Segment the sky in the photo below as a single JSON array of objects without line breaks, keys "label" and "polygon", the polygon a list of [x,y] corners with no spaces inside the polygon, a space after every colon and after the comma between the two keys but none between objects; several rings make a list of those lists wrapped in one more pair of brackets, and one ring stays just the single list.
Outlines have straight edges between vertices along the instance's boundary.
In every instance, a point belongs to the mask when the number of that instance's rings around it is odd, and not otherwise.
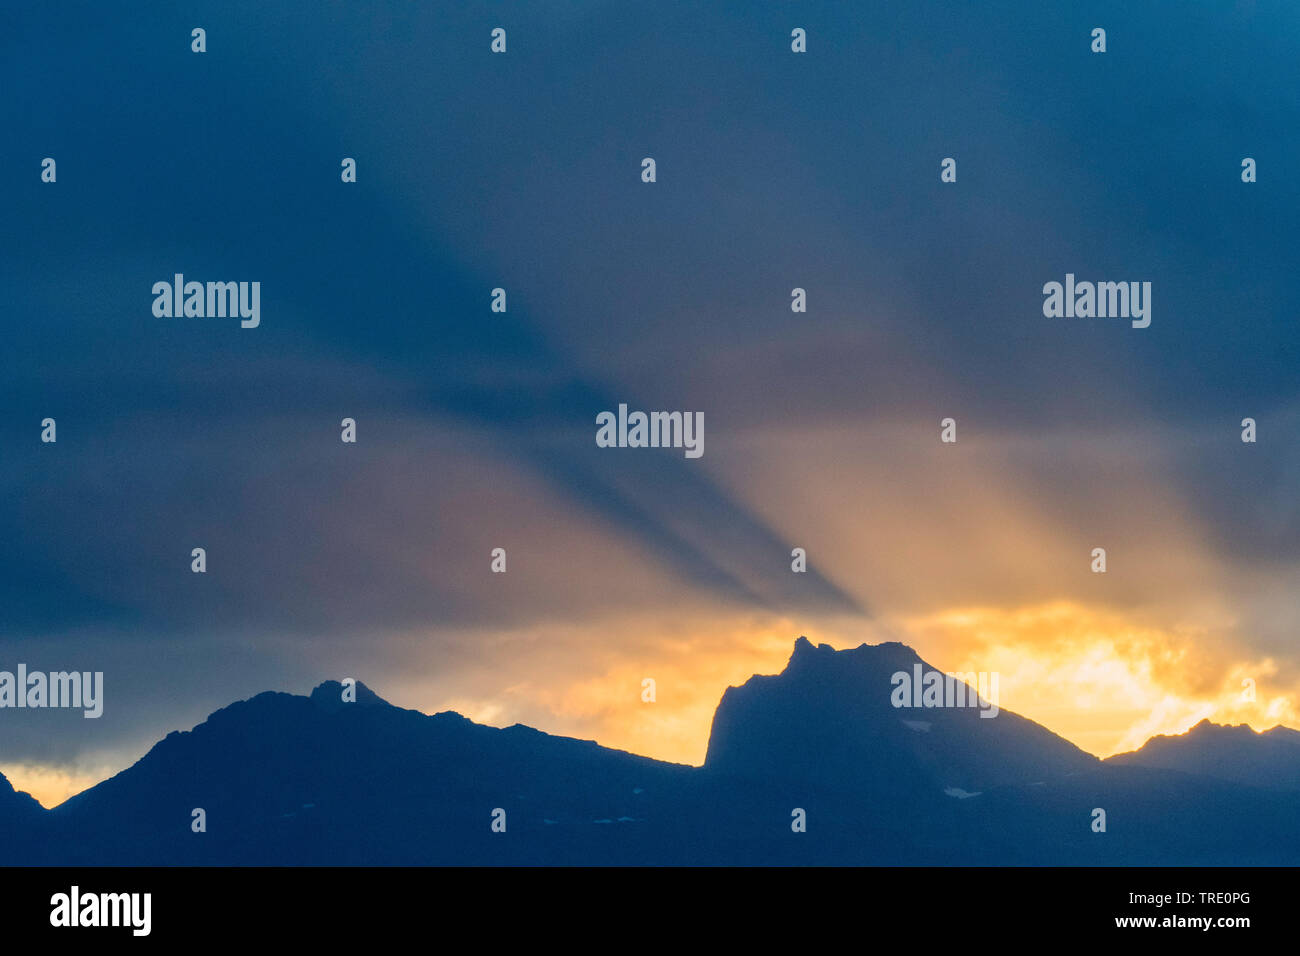
[{"label": "sky", "polygon": [[[397,705],[572,735],[684,764],[702,762],[712,713],[726,687],[782,668],[798,635],[839,647],[901,639],[941,669],[999,672],[1001,703],[1103,757],[1201,721],[1300,726],[1300,376],[1294,281],[1299,235],[1300,12],[1286,3],[922,3],[796,3],[136,4],[129,15],[87,6],[2,12],[0,324],[0,669],[104,671],[105,715],[0,709],[0,772],[50,806],[136,761],[156,740],[239,698],[354,676]],[[1151,281],[1151,323],[1043,316],[1043,285],[1070,273],[1082,280]],[[703,412],[706,452],[596,447],[595,416],[618,408]],[[261,322],[153,315],[152,284],[178,273],[199,281],[260,281]],[[790,572],[793,547],[807,550],[808,572]],[[206,548],[207,572],[190,573],[193,547]],[[357,443],[339,441],[343,417],[357,421]],[[57,420],[57,443],[39,441],[43,418]],[[1241,182],[1242,157],[1256,159],[1258,182]],[[957,182],[940,182],[943,158],[957,159]],[[1094,547],[1107,549],[1107,573],[1090,571]],[[507,53],[488,49],[496,26],[507,30]],[[1258,441],[1241,442],[1242,418],[1257,420]],[[793,28],[807,30],[807,53],[790,51]],[[507,549],[507,573],[490,572],[495,547]],[[57,182],[41,182],[42,158],[57,160]],[[357,182],[341,182],[342,158],[357,160]],[[192,28],[206,29],[206,53],[191,53]],[[807,313],[791,312],[793,288],[807,290]],[[957,421],[957,442],[939,441],[946,417]],[[1107,30],[1107,52],[1089,50],[1097,26]],[[489,308],[496,287],[507,289],[507,312]]]}]

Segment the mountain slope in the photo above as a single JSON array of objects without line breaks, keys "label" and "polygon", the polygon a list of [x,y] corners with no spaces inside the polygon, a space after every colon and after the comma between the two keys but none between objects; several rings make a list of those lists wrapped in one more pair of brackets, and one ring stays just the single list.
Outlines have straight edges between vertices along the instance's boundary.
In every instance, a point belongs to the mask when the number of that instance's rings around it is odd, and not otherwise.
[{"label": "mountain slope", "polygon": [[[589,830],[644,819],[648,807],[680,785],[689,769],[518,726],[502,729],[481,726],[453,713],[427,715],[390,706],[359,683],[356,703],[342,703],[342,685],[328,681],[307,697],[268,692],[220,710],[188,733],[171,733],[135,765],[51,811],[69,837],[62,861],[110,859],[126,862],[379,863],[531,862],[535,848],[566,840],[581,849]],[[509,839],[491,831],[492,813],[504,808]],[[207,832],[192,832],[193,809],[205,810]],[[565,834],[552,840],[546,830]]]},{"label": "mountain slope", "polygon": [[17,791],[3,774],[0,774],[0,819],[38,815],[45,812],[43,807],[32,797],[24,791]]},{"label": "mountain slope", "polygon": [[31,836],[40,825],[47,812],[38,802],[27,793],[15,790],[7,778],[0,773],[0,864],[22,862],[23,852]]},{"label": "mountain slope", "polygon": [[1300,732],[1280,726],[1258,733],[1246,725],[1231,726],[1215,724],[1204,719],[1185,734],[1152,737],[1139,750],[1115,755],[1107,759],[1106,763],[1118,766],[1145,766],[1179,771],[1278,790],[1300,790]]},{"label": "mountain slope", "polygon": [[1006,710],[985,718],[978,707],[894,707],[892,675],[935,671],[904,644],[890,643],[837,651],[824,644],[816,647],[801,636],[785,670],[775,677],[755,676],[738,688],[728,688],[715,715],[705,766],[711,770],[751,778],[776,774],[909,799],[919,791],[972,793],[1003,785],[1032,782],[1097,766],[1097,759],[1037,724]]}]

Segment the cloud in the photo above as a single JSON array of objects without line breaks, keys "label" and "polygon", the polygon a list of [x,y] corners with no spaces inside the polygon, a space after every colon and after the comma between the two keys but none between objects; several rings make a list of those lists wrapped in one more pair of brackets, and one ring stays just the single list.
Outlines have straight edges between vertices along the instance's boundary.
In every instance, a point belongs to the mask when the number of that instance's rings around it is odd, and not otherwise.
[{"label": "cloud", "polygon": [[[1136,749],[1155,734],[1181,734],[1206,717],[1218,723],[1247,723],[1259,730],[1300,720],[1300,670],[1292,665],[1283,671],[1273,659],[1253,657],[1233,632],[1152,625],[1142,617],[1063,602],[1012,608],[978,607],[958,608],[902,623],[924,657],[948,671],[997,671],[1000,675],[1000,706],[1027,716],[1099,756]],[[1256,700],[1246,700],[1242,680],[1256,681]]]}]

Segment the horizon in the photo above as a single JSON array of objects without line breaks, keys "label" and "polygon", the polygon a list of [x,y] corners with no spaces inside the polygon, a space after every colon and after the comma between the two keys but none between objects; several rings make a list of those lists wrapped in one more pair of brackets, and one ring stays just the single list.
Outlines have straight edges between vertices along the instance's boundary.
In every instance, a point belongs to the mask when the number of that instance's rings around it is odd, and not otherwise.
[{"label": "horizon", "polygon": [[[67,777],[53,782],[48,772],[39,771],[30,777],[25,776],[25,769],[0,766],[0,773],[16,791],[29,793],[45,809],[53,809],[70,798],[101,783],[132,766],[145,756],[152,747],[153,742],[132,760],[86,783]],[[452,708],[426,710],[416,707],[408,707],[387,697],[363,678],[353,678],[359,686],[363,686],[387,705],[417,712],[425,716],[447,713],[457,714],[477,724],[497,729],[505,729],[511,726],[523,726],[552,736],[591,741],[606,749],[617,750],[670,763],[699,768],[704,764],[703,753],[698,761],[673,760],[650,753],[643,753],[593,738],[579,737],[519,722],[499,723],[477,720]],[[1161,736],[1183,737],[1204,722],[1222,728],[1248,727],[1254,734],[1259,735],[1280,727],[1300,732],[1300,728],[1290,728],[1281,723],[1258,729],[1247,721],[1235,724],[1217,722],[1205,716],[1181,731],[1153,735],[1144,743]],[[310,698],[314,692],[329,684],[339,684],[345,678],[326,678],[317,682],[302,693],[274,688],[266,688],[249,696],[228,702],[217,710],[247,702],[264,693],[281,693]],[[1116,750],[1110,753],[1095,753],[1028,714],[1002,704],[1001,709],[1029,719],[1099,760],[1139,750],[1142,745],[1127,750]],[[836,653],[880,646],[891,641],[882,641],[876,644],[865,642],[849,647],[837,648],[824,641],[818,641],[801,634],[791,642],[791,655],[800,640],[806,640],[814,647],[825,644]],[[174,727],[161,730],[155,743],[175,731],[186,733],[205,722],[215,710],[191,727]],[[893,641],[916,653],[923,663],[933,667],[932,663],[904,642]],[[36,780],[37,793],[21,783],[28,779]],[[955,671],[933,668],[951,676]],[[773,675],[754,673],[753,677]],[[742,686],[743,681],[727,688]],[[784,672],[783,667],[773,674]]]}]

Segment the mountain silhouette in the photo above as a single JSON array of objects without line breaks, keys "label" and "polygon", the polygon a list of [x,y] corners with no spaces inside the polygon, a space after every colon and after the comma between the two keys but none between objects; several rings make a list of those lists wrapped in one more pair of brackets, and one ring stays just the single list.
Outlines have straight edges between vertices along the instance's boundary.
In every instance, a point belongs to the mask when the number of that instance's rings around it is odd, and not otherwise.
[{"label": "mountain silhouette", "polygon": [[[717,711],[703,767],[668,763],[517,725],[493,729],[450,712],[429,715],[392,706],[359,682],[350,701],[342,684],[329,680],[305,696],[268,692],[223,708],[189,731],[170,733],[131,767],[48,811],[6,785],[0,789],[0,849],[4,862],[44,865],[607,865],[666,864],[1247,865],[1300,863],[1300,831],[1290,793],[1180,770],[1099,761],[1041,726],[1005,710],[985,719],[977,707],[895,708],[890,700],[892,674],[929,666],[904,645],[892,643],[840,651],[799,639],[785,671],[727,689]],[[1096,808],[1106,810],[1106,832],[1092,829]],[[792,828],[802,810],[805,832]]]},{"label": "mountain silhouette", "polygon": [[4,775],[0,773],[0,815],[18,815],[41,810],[40,804],[26,792],[16,790]]},{"label": "mountain silhouette", "polygon": [[[480,726],[453,712],[428,715],[392,706],[358,682],[355,703],[344,703],[342,684],[327,681],[306,697],[269,692],[222,709],[189,732],[169,734],[132,767],[50,810],[51,826],[71,837],[68,860],[84,863],[106,858],[129,863],[292,863],[297,864],[543,862],[533,849],[548,828],[590,830],[597,821],[641,818],[646,791],[663,795],[692,769],[600,747],[594,743],[549,735],[518,725],[502,729]],[[506,809],[508,839],[489,831],[490,816],[495,808]],[[203,809],[207,832],[192,832],[192,811]]]},{"label": "mountain silhouette", "polygon": [[1300,732],[1279,725],[1267,731],[1257,732],[1246,725],[1219,725],[1205,719],[1182,735],[1161,735],[1152,738],[1138,750],[1111,756],[1106,762],[1113,765],[1157,767],[1262,787],[1285,790],[1300,790]]},{"label": "mountain silhouette", "polygon": [[[904,644],[892,642],[840,651],[799,638],[784,673],[773,677],[757,676],[725,693],[715,715],[705,763],[708,768],[743,776],[779,776],[848,786],[856,790],[890,790],[909,798],[915,790],[979,792],[996,786],[1030,782],[1095,767],[1098,759],[1031,721],[1005,710],[990,718],[981,717],[979,707],[896,707],[891,703],[892,675],[937,672]],[[975,700],[973,687],[965,699]]]},{"label": "mountain silhouette", "polygon": [[44,812],[44,808],[32,797],[25,792],[16,790],[4,775],[0,773],[0,831],[9,823],[24,823]]},{"label": "mountain silhouette", "polygon": [[8,779],[0,773],[0,864],[30,862],[29,855],[20,850],[29,842],[34,828],[39,826],[46,812],[38,802],[25,792],[16,791]]}]

